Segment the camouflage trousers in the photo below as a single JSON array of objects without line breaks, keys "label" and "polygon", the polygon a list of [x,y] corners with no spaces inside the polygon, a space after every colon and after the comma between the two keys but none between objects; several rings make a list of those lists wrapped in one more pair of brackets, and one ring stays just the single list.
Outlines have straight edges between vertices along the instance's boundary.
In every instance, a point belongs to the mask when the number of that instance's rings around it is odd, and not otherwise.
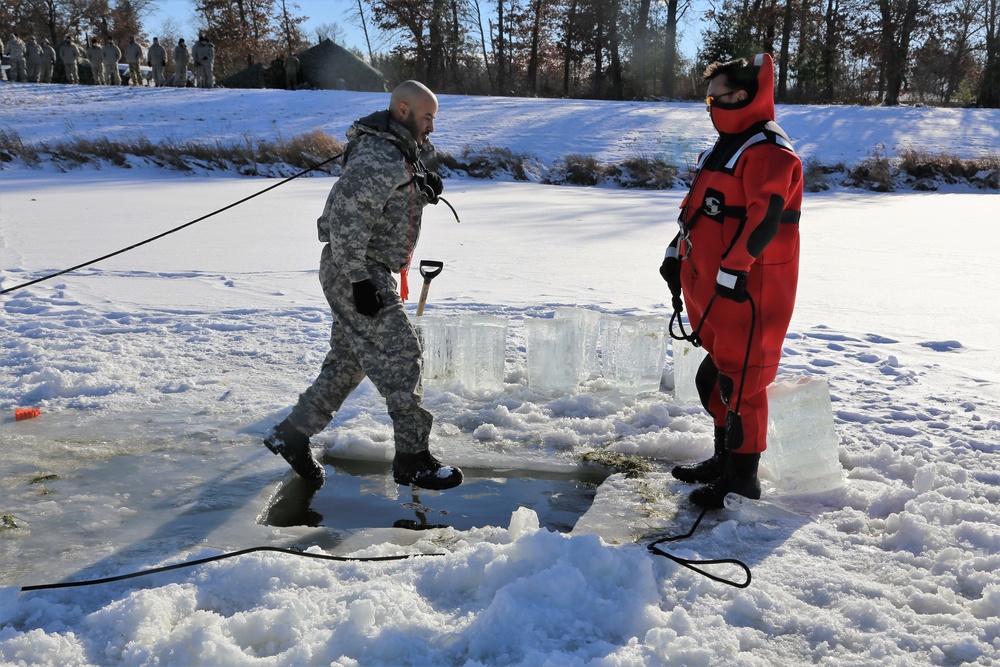
[{"label": "camouflage trousers", "polygon": [[367,376],[386,400],[389,415],[393,424],[396,451],[413,453],[427,450],[433,417],[423,406],[421,343],[397,293],[395,281],[387,268],[369,263],[368,270],[385,304],[375,317],[367,317],[356,312],[350,278],[334,265],[328,243],[322,251],[319,275],[322,287],[333,314],[330,348],[317,378],[300,396],[288,419],[297,429],[310,436],[323,430],[349,395]]}]

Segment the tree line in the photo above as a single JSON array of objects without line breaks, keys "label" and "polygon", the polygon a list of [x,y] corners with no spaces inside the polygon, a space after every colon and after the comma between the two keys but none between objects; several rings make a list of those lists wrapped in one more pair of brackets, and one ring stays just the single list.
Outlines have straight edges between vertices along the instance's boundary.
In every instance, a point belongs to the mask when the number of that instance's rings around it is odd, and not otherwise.
[{"label": "tree line", "polygon": [[[444,93],[619,99],[696,99],[704,93],[701,73],[707,64],[767,51],[776,59],[776,98],[783,103],[974,105],[1000,107],[1000,0],[355,0],[352,18],[367,38],[364,50],[356,53],[385,74],[390,84],[413,77]],[[216,72],[221,79],[252,64],[299,51],[311,43],[301,28],[306,19],[295,0],[190,0],[202,34],[216,45]],[[84,33],[126,41],[129,34],[144,35],[144,22],[157,0],[16,0],[0,4],[0,24],[56,42],[66,34]],[[701,12],[699,49],[693,57],[678,53],[679,31],[692,26],[695,9]],[[335,23],[314,36],[338,38],[340,31]],[[176,35],[162,34],[159,41],[170,45]]]}]

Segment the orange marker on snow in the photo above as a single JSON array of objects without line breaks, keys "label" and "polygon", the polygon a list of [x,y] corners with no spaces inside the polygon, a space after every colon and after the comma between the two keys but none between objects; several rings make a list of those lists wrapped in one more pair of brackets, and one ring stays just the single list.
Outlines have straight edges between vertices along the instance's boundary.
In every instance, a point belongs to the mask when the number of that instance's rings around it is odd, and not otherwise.
[{"label": "orange marker on snow", "polygon": [[16,421],[34,418],[40,416],[41,412],[40,409],[34,408],[15,408],[15,417]]}]

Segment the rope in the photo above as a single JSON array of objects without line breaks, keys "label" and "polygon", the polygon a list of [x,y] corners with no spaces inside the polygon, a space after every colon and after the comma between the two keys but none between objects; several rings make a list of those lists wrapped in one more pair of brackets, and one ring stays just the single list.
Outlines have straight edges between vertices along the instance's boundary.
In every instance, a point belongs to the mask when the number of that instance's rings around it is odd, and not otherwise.
[{"label": "rope", "polygon": [[21,592],[51,589],[88,586],[113,582],[194,566],[256,552],[276,552],[317,559],[342,562],[373,562],[402,560],[422,556],[441,556],[445,554],[437,553],[424,553],[393,556],[371,557],[347,557],[308,553],[297,550],[279,547],[259,546],[195,560],[101,579],[28,586],[21,587]]},{"label": "rope", "polygon": [[266,193],[290,181],[316,170],[342,156],[342,152],[328,159],[298,173],[286,178],[275,184],[217,210],[157,235],[132,245],[80,264],[0,291],[0,295],[10,293],[86,267],[132,250],[174,233],[228,210]]},{"label": "rope", "polygon": [[[708,510],[703,509],[691,528],[686,534],[662,538],[648,545],[646,549],[655,554],[665,557],[714,581],[742,589],[750,585],[752,578],[751,570],[745,563],[737,559],[709,559],[705,560],[687,559],[666,552],[658,547],[661,543],[676,541],[692,537]],[[744,582],[735,581],[718,576],[703,569],[699,566],[713,565],[730,564],[742,569],[747,574]]]}]

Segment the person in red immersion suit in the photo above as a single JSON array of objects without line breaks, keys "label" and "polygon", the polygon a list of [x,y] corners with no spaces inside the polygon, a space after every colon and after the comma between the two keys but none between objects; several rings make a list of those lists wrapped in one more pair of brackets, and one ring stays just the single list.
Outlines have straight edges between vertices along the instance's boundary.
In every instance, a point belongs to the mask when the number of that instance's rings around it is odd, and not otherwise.
[{"label": "person in red immersion suit", "polygon": [[795,301],[799,256],[799,218],[803,189],[801,164],[785,132],[775,123],[773,62],[770,54],[760,54],[751,59],[711,64],[706,71],[708,110],[719,137],[714,146],[700,156],[693,182],[680,210],[680,231],[668,247],[660,272],[672,291],[675,312],[686,303],[694,341],[699,339],[708,354],[697,373],[696,382],[701,401],[713,418],[715,427],[715,454],[704,462],[674,467],[672,475],[681,481],[706,484],[692,491],[691,502],[706,508],[722,508],[724,497],[731,492],[755,499],[761,494],[757,473],[760,456],[765,449],[768,417],[767,386],[774,380]]}]

